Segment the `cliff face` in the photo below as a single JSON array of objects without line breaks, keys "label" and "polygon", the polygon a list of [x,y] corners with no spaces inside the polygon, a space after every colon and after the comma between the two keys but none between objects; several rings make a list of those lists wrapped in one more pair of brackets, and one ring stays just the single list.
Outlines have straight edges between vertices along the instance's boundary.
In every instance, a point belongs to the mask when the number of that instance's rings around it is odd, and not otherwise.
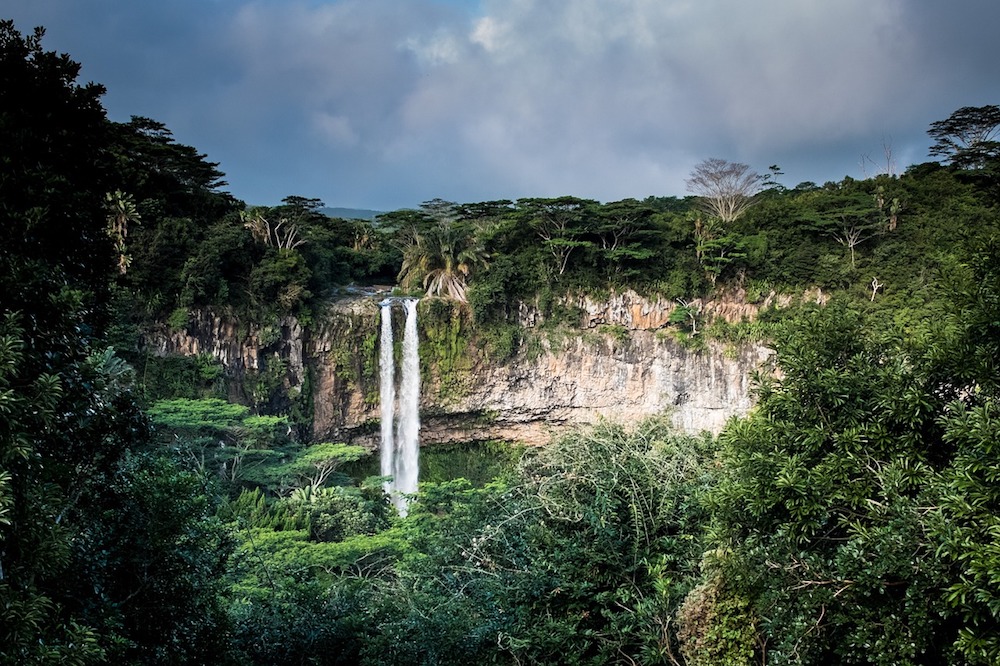
[{"label": "cliff face", "polygon": [[[541,445],[567,427],[602,419],[631,422],[666,411],[677,426],[686,431],[719,431],[729,417],[745,413],[751,405],[749,376],[768,359],[769,351],[762,347],[730,349],[710,343],[699,352],[686,349],[663,331],[674,304],[647,301],[627,292],[597,303],[585,298],[573,304],[582,317],[578,331],[537,332],[542,316],[526,305],[519,314],[530,340],[507,362],[492,361],[470,328],[467,314],[449,304],[420,303],[422,384],[421,391],[422,443],[492,439],[506,439]],[[377,367],[379,316],[376,298],[358,297],[333,302],[321,322],[306,330],[291,317],[264,331],[249,327],[240,328],[215,313],[197,312],[183,332],[153,331],[146,344],[158,354],[207,354],[219,359],[236,381],[270,372],[285,392],[311,391],[314,440],[346,440],[377,446],[379,412]],[[756,312],[741,311],[738,316],[752,317]]]},{"label": "cliff face", "polygon": [[697,353],[687,351],[671,339],[643,330],[624,335],[597,334],[569,337],[558,343],[546,342],[537,357],[519,357],[504,365],[483,364],[469,380],[467,391],[443,406],[441,417],[431,414],[421,435],[425,441],[444,441],[457,438],[452,426],[456,415],[485,413],[486,419],[464,418],[460,439],[474,439],[495,436],[542,444],[562,428],[603,418],[631,423],[667,410],[674,424],[686,431],[719,431],[730,416],[744,413],[751,407],[749,376],[767,357],[766,349],[747,349],[731,355],[716,347]]}]

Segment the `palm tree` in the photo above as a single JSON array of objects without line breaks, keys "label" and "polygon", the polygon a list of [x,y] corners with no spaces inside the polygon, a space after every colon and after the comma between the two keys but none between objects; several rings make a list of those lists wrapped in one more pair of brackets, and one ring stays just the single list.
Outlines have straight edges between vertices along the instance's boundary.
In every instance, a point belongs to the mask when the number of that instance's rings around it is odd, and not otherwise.
[{"label": "palm tree", "polygon": [[423,230],[412,227],[404,233],[403,262],[398,278],[401,285],[408,287],[420,282],[428,296],[440,296],[466,302],[467,279],[476,268],[487,266],[489,256],[470,228],[457,222],[453,219],[445,217],[437,219],[437,224]]},{"label": "palm tree", "polygon": [[108,223],[106,229],[108,234],[114,242],[115,248],[118,253],[118,266],[120,274],[125,274],[131,262],[131,258],[126,252],[125,240],[128,233],[128,224],[133,223],[140,223],[140,218],[133,197],[119,190],[106,194],[106,205],[108,212]]}]

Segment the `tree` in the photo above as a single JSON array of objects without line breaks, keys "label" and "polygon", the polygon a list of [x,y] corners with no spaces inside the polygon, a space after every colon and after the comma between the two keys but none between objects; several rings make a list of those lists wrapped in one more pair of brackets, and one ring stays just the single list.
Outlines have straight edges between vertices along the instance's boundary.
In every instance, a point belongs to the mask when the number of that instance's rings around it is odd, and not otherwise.
[{"label": "tree", "polygon": [[22,38],[11,21],[0,21],[0,220],[4,227],[4,242],[0,244],[0,525],[0,659],[5,663],[58,663],[64,658],[87,664],[102,658],[96,630],[77,613],[67,612],[61,578],[71,565],[73,538],[82,526],[69,518],[87,477],[106,467],[121,447],[111,410],[101,405],[103,395],[86,387],[96,373],[88,363],[90,338],[84,333],[101,331],[114,264],[112,243],[105,231],[104,194],[112,189],[106,150],[104,111],[100,104],[101,86],[74,84],[80,67],[65,56],[41,50],[42,29]]},{"label": "tree", "polygon": [[943,157],[948,164],[960,169],[981,169],[1000,156],[1000,143],[996,139],[1000,130],[1000,105],[987,105],[979,107],[966,106],[955,111],[946,119],[932,123],[927,133],[936,141],[929,150],[929,155]]},{"label": "tree", "polygon": [[120,274],[124,275],[131,263],[131,256],[127,254],[125,241],[127,237],[129,224],[135,224],[141,221],[133,197],[119,190],[107,194],[106,199],[108,210],[108,223],[107,232],[114,242],[118,257],[118,267]]},{"label": "tree", "polygon": [[744,241],[739,235],[726,230],[719,218],[711,217],[703,220],[701,216],[691,213],[694,218],[694,235],[696,256],[710,282],[714,286],[722,273],[734,260],[745,258],[747,254]]},{"label": "tree", "polygon": [[946,318],[945,328],[957,329],[957,335],[942,349],[935,349],[932,358],[943,366],[939,369],[952,387],[952,400],[941,419],[945,429],[944,439],[956,452],[940,475],[937,506],[932,523],[942,557],[956,568],[945,593],[946,604],[961,617],[963,623],[956,648],[972,664],[996,664],[1000,659],[1000,582],[997,577],[1000,566],[1000,551],[997,547],[997,534],[1000,529],[1000,377],[997,365],[1000,358],[1000,245],[993,239],[980,247],[970,262],[972,269],[969,282],[952,296],[957,306]]},{"label": "tree", "polygon": [[733,423],[722,433],[723,477],[714,496],[719,540],[715,561],[729,590],[751,600],[769,663],[939,664],[951,662],[945,658],[957,636],[956,627],[939,613],[948,570],[929,531],[937,472],[954,447],[946,442],[940,418],[955,390],[940,374],[927,370],[920,355],[875,333],[863,317],[838,302],[822,308],[811,308],[776,341],[779,373],[761,379],[757,407],[749,417]]},{"label": "tree", "polygon": [[489,574],[495,572],[508,588],[498,595],[501,609],[514,616],[514,623],[504,628],[501,643],[521,663],[566,663],[566,654],[572,654],[575,662],[599,664],[676,663],[677,645],[672,624],[674,614],[694,579],[694,568],[704,547],[701,536],[707,508],[700,500],[713,482],[714,443],[707,437],[696,438],[673,433],[664,419],[649,419],[630,429],[604,423],[567,437],[521,460],[522,487],[511,493],[521,501],[510,502],[485,526],[467,551],[468,563]]},{"label": "tree", "polygon": [[[320,211],[324,205],[323,201],[317,198],[311,198],[295,195],[290,195],[283,198],[281,205],[270,210],[269,214],[278,221],[272,230],[273,234],[271,244],[281,248],[293,249],[307,242],[314,231],[325,226],[330,222],[330,218]],[[279,230],[280,225],[286,227],[284,231]],[[257,209],[258,214],[263,209]]]},{"label": "tree", "polygon": [[[80,66],[65,56],[41,50],[42,30],[23,38],[9,21],[0,21],[0,217],[6,236],[0,247],[0,610],[0,663],[37,664],[143,663],[214,662],[208,655],[193,656],[205,644],[190,631],[197,619],[208,629],[219,615],[206,611],[216,594],[204,576],[187,587],[172,575],[188,565],[203,572],[196,560],[225,558],[225,549],[202,551],[199,518],[184,509],[188,488],[164,481],[162,501],[139,508],[128,493],[154,489],[160,480],[140,490],[127,453],[147,443],[148,425],[132,392],[123,363],[107,350],[104,339],[111,283],[119,272],[115,246],[107,231],[106,193],[120,190],[110,128],[100,102],[101,86],[76,84]],[[156,525],[165,511],[178,512],[161,539],[151,538],[132,521]],[[124,591],[115,581],[142,580]],[[142,555],[134,549],[141,541],[150,546]],[[179,569],[156,567],[167,559]],[[163,476],[149,470],[145,478]]]},{"label": "tree", "polygon": [[669,319],[670,324],[690,325],[691,335],[698,335],[698,330],[697,326],[701,311],[701,303],[696,301],[692,302],[678,297],[677,304],[671,312]]},{"label": "tree", "polygon": [[266,218],[264,213],[259,207],[239,212],[244,222],[244,226],[250,231],[256,240],[267,246],[276,248],[280,250],[293,250],[306,242],[300,235],[299,225],[287,218],[279,218],[273,223]]},{"label": "tree", "polygon": [[619,277],[638,277],[641,271],[636,265],[655,256],[656,252],[649,246],[649,240],[653,235],[651,228],[651,220],[653,209],[633,199],[605,204],[597,212],[593,232],[597,239],[597,256],[606,263],[609,279],[613,274]]},{"label": "tree", "polygon": [[90,516],[89,526],[74,539],[76,567],[63,583],[72,602],[87,611],[85,617],[105,635],[107,663],[158,664],[194,664],[223,663],[228,646],[224,572],[231,547],[231,536],[215,519],[216,501],[202,474],[184,470],[161,451],[125,452],[110,474],[93,477],[87,485],[80,513]]},{"label": "tree", "polygon": [[[136,318],[163,316],[182,304],[183,297],[201,292],[214,294],[221,290],[214,284],[208,285],[205,274],[192,276],[186,265],[193,256],[203,252],[205,243],[219,245],[208,236],[218,222],[229,214],[236,215],[244,206],[228,193],[219,190],[225,183],[217,164],[209,161],[194,148],[175,142],[170,131],[159,121],[134,116],[128,123],[106,123],[108,146],[104,149],[111,162],[115,185],[110,191],[121,190],[131,197],[143,225],[129,228],[129,253],[131,261],[126,276],[118,282],[132,310],[124,314]],[[238,263],[242,258],[222,257],[226,263]],[[209,272],[220,273],[218,267],[212,267]]]},{"label": "tree", "polygon": [[[878,200],[861,191],[838,191],[817,193],[812,200],[813,211],[808,212],[804,217],[811,222],[814,229],[830,237],[839,244],[848,249],[852,270],[856,268],[856,247],[884,232],[888,228],[877,206]],[[890,211],[890,225],[892,212]]]},{"label": "tree", "polygon": [[486,266],[489,258],[471,225],[459,219],[456,205],[437,199],[422,204],[420,214],[409,222],[401,232],[403,261],[398,277],[402,285],[422,284],[427,296],[443,296],[463,302],[467,300],[467,280],[476,269]]},{"label": "tree", "polygon": [[666,419],[649,419],[630,428],[604,423],[575,433],[523,457],[517,473],[510,481],[472,490],[465,479],[424,485],[399,533],[411,551],[375,580],[368,612],[372,617],[358,623],[366,632],[362,663],[395,664],[429,663],[632,664],[676,663],[679,656],[672,616],[694,581],[694,568],[703,549],[702,529],[707,509],[700,501],[715,477],[714,442],[708,437],[684,436],[671,431]]},{"label": "tree", "polygon": [[[106,119],[99,100],[105,89],[97,85],[78,86],[73,83],[81,67],[66,56],[41,50],[42,29],[36,29],[33,36],[22,38],[10,21],[1,21],[0,26],[0,148],[3,158],[0,164],[0,200],[3,204],[4,243],[0,244],[0,266],[6,271],[19,271],[18,281],[3,285],[5,304],[16,307],[18,293],[32,294],[30,286],[32,275],[64,278],[84,290],[87,300],[105,298],[108,290],[107,267],[114,248],[104,229],[105,216],[104,195],[113,189],[107,149]],[[46,292],[43,288],[33,295],[36,299]]]},{"label": "tree", "polygon": [[542,240],[546,249],[553,258],[558,275],[563,275],[567,269],[570,257],[577,249],[591,247],[593,243],[583,238],[587,231],[587,213],[598,202],[568,196],[552,199],[520,199],[517,203],[518,208],[526,218],[529,225]]},{"label": "tree", "polygon": [[344,464],[359,460],[367,454],[363,447],[336,443],[320,443],[308,446],[295,454],[292,460],[274,469],[275,478],[279,479],[281,487],[289,489],[309,487],[313,492],[324,486],[335,471]]},{"label": "tree", "polygon": [[716,158],[710,158],[697,165],[686,182],[688,191],[700,197],[700,203],[707,213],[717,217],[724,223],[731,223],[740,217],[754,202],[754,197],[761,190],[766,178],[751,170],[748,165]]}]

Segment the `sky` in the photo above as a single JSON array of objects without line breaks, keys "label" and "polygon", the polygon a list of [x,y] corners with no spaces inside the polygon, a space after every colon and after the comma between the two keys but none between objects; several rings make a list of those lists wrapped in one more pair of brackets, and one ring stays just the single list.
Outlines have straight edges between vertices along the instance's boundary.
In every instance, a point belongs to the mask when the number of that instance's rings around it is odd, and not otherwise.
[{"label": "sky", "polygon": [[435,197],[460,203],[569,195],[603,201],[687,194],[685,181],[696,164],[710,157],[745,163],[761,173],[778,164],[783,185],[867,177],[929,161],[927,127],[961,107],[1000,103],[1000,2],[990,0],[306,0],[2,0],[0,18],[12,19],[22,33],[44,26],[43,48],[66,53],[82,65],[81,82],[97,82],[108,88],[103,103],[113,121],[141,115],[165,123],[178,142],[196,147],[226,174],[227,190],[251,205],[275,205],[288,194],[319,198],[329,206],[389,210],[414,207]]}]

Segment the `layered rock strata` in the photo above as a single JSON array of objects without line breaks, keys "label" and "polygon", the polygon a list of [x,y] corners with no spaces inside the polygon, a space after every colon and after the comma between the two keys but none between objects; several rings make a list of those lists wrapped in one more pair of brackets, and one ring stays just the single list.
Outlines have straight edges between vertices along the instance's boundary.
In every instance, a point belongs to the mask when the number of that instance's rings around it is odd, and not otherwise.
[{"label": "layered rock strata", "polygon": [[[605,419],[629,423],[665,412],[680,430],[718,432],[729,418],[746,412],[751,406],[751,374],[765,364],[771,352],[763,347],[732,348],[710,342],[697,352],[683,347],[666,330],[674,303],[646,300],[630,292],[600,302],[584,299],[575,305],[581,314],[579,330],[539,331],[540,314],[529,306],[522,307],[519,318],[533,340],[508,361],[492,362],[472,333],[460,361],[442,372],[429,354],[425,359],[421,397],[422,443],[498,439],[544,444],[569,427]],[[306,330],[292,317],[266,328],[242,326],[219,314],[206,311],[193,313],[184,331],[154,330],[149,334],[146,347],[158,354],[208,354],[220,361],[234,381],[279,367],[286,392],[312,391],[312,439],[352,441],[376,447],[378,435],[378,385],[373,356],[379,328],[377,297],[357,296],[332,302],[321,321]],[[754,316],[743,308],[740,317]]]}]

